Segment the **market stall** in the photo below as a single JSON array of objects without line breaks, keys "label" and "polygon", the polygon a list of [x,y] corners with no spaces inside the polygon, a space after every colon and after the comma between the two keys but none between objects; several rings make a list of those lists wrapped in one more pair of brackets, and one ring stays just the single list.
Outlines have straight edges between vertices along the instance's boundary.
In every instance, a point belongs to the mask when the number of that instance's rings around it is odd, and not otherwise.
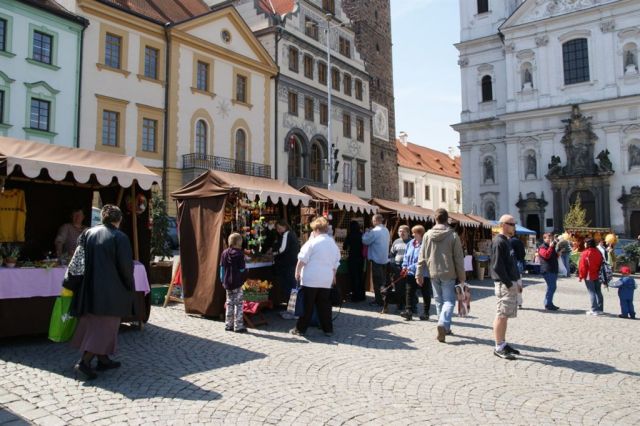
[{"label": "market stall", "polygon": [[[282,181],[209,170],[170,195],[178,202],[178,230],[181,242],[180,246],[182,279],[186,312],[213,317],[223,314],[225,295],[218,274],[219,258],[230,232],[240,232],[244,237],[250,279],[271,280],[273,259],[268,255],[269,239],[273,232],[273,225],[278,219],[283,218],[299,224],[299,203],[307,204],[311,197],[296,190]],[[282,302],[279,289],[275,285],[269,293],[274,304]]]},{"label": "market stall", "polygon": [[131,320],[143,321],[147,319],[149,306],[145,296],[149,288],[146,270],[149,263],[149,246],[148,209],[146,204],[152,184],[159,182],[159,178],[132,157],[117,155],[8,138],[0,136],[0,202],[2,206],[0,220],[6,232],[2,232],[1,243],[16,255],[15,263],[5,261],[10,267],[0,267],[0,337],[8,336],[47,333],[51,311],[56,296],[60,294],[64,267],[59,265],[61,259],[53,259],[54,242],[59,226],[68,221],[69,211],[80,207],[85,213],[85,225],[89,225],[92,202],[119,204],[124,214],[121,228],[131,239],[136,265],[136,288],[138,292],[137,316]]}]

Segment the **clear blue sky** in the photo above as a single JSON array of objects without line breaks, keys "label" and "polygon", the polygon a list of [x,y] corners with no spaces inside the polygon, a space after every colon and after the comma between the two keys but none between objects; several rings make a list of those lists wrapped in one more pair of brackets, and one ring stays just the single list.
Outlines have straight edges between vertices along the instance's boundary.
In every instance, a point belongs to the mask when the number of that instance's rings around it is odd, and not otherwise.
[{"label": "clear blue sky", "polygon": [[460,93],[460,70],[457,64],[458,53],[453,44],[459,41],[459,0],[391,0],[391,14],[396,130],[396,137],[400,131],[406,131],[411,142],[445,152],[449,146],[458,146],[458,134],[449,125],[459,122],[461,108]]}]

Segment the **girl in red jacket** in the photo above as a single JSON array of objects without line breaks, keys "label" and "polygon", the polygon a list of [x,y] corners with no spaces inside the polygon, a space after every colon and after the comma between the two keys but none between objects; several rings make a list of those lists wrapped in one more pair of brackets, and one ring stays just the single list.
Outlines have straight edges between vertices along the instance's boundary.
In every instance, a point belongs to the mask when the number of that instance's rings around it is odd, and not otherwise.
[{"label": "girl in red jacket", "polygon": [[579,277],[579,281],[585,280],[586,287],[589,293],[591,304],[591,310],[586,312],[587,315],[592,315],[597,316],[603,314],[603,296],[601,290],[601,285],[599,279],[599,273],[603,260],[603,256],[596,247],[596,243],[594,239],[587,239],[585,242],[585,249],[580,256],[578,273]]}]

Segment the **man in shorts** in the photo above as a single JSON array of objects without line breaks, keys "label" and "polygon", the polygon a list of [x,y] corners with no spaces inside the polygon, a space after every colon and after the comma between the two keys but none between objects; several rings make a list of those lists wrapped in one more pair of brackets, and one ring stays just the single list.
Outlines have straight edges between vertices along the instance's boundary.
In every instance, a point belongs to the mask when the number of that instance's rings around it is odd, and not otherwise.
[{"label": "man in shorts", "polygon": [[506,338],[507,323],[509,318],[515,318],[517,314],[517,301],[518,287],[517,283],[519,276],[514,251],[510,244],[509,240],[515,233],[516,220],[510,215],[503,215],[499,220],[500,232],[492,241],[490,272],[495,285],[495,294],[497,298],[497,311],[493,326],[495,345],[494,355],[504,359],[513,360],[521,353],[506,343]]}]

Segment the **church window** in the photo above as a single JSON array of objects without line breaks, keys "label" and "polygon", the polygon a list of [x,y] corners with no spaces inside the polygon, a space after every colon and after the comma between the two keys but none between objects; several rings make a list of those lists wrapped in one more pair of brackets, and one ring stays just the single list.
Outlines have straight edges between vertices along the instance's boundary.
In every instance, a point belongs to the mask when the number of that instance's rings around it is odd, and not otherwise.
[{"label": "church window", "polygon": [[489,4],[488,6],[489,0],[477,0],[477,14],[486,13],[489,11]]},{"label": "church window", "polygon": [[492,81],[492,79],[490,75],[486,75],[482,78],[481,82],[482,98],[482,102],[486,102],[491,101],[493,100]]},{"label": "church window", "polygon": [[588,43],[586,38],[580,38],[578,39],[570,40],[562,45],[564,74],[564,83],[567,85],[590,81],[589,70]]}]

